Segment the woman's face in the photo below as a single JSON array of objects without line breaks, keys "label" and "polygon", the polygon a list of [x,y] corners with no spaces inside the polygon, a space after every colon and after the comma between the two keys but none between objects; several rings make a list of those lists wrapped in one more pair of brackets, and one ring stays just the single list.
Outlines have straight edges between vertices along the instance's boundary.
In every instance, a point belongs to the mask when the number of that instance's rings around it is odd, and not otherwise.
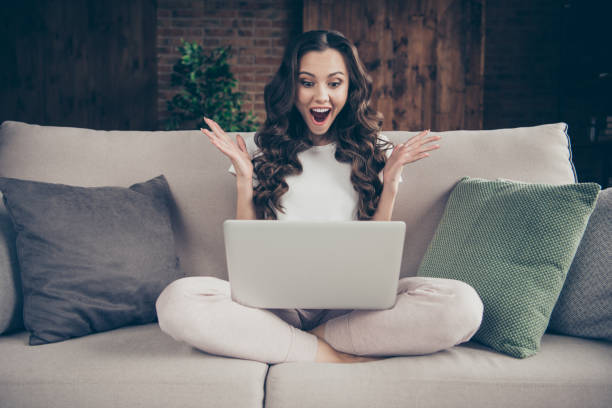
[{"label": "woman's face", "polygon": [[344,106],[348,95],[349,81],[347,69],[342,54],[336,50],[330,48],[323,51],[312,51],[303,55],[299,63],[297,94],[295,105],[297,109],[301,114],[310,131],[310,137],[314,144],[324,144],[327,133],[333,122]]}]

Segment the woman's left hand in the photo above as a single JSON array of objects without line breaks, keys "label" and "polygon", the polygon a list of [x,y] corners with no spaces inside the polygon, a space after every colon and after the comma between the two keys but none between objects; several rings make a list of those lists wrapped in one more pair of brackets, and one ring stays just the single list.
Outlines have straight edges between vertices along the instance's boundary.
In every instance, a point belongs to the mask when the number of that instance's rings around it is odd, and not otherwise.
[{"label": "woman's left hand", "polygon": [[425,138],[431,131],[428,129],[412,137],[406,141],[395,146],[383,169],[383,174],[384,184],[390,183],[397,188],[400,176],[404,165],[421,159],[429,156],[428,151],[435,150],[441,146],[437,144],[433,145],[429,144],[442,138],[439,136],[433,136]]}]

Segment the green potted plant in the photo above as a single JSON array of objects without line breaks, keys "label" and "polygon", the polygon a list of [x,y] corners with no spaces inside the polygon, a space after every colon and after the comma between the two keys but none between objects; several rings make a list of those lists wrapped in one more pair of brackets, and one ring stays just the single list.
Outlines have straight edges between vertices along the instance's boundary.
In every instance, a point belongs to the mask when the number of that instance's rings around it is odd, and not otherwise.
[{"label": "green potted plant", "polygon": [[203,116],[213,119],[227,132],[245,132],[257,130],[256,116],[251,112],[245,113],[241,111],[243,93],[234,91],[237,81],[230,70],[227,60],[231,52],[231,46],[215,48],[209,55],[204,54],[202,46],[195,42],[187,42],[181,39],[182,45],[178,47],[182,56],[173,67],[171,82],[172,87],[180,86],[182,90],[167,102],[167,108],[170,115],[166,123],[166,130],[209,128],[203,120]]}]

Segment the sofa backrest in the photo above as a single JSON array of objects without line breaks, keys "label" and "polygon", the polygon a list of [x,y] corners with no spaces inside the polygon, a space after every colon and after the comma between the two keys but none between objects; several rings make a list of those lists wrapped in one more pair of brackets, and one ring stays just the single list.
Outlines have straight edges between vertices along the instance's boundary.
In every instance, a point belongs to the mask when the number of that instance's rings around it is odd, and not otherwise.
[{"label": "sofa backrest", "polygon": [[[177,250],[183,270],[188,275],[208,275],[227,279],[222,228],[223,220],[235,217],[235,177],[227,171],[230,163],[199,131],[103,131],[79,128],[40,126],[6,120],[0,127],[0,176],[82,186],[127,186],[164,174],[169,182],[176,205],[173,218]],[[500,178],[537,183],[563,184],[576,182],[565,124],[557,123],[532,127],[493,130],[432,132],[442,136],[440,149],[432,152],[430,157],[405,166],[392,219],[405,221],[407,226],[401,276],[415,276],[421,260],[440,220],[450,192],[463,175],[491,179]],[[385,135],[394,143],[404,141],[419,132],[385,131]],[[254,133],[239,133],[246,138],[252,138]]]}]

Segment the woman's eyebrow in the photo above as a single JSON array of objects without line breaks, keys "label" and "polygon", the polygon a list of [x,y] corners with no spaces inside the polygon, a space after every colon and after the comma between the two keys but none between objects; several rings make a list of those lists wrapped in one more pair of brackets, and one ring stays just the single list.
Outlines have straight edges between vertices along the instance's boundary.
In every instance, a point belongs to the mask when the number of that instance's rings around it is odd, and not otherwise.
[{"label": "woman's eyebrow", "polygon": [[[334,75],[339,74],[344,76],[345,74],[343,72],[339,71],[332,73],[328,75],[328,78]],[[308,72],[302,71],[298,73],[301,74],[305,74],[313,77],[317,77],[313,74]]]}]

